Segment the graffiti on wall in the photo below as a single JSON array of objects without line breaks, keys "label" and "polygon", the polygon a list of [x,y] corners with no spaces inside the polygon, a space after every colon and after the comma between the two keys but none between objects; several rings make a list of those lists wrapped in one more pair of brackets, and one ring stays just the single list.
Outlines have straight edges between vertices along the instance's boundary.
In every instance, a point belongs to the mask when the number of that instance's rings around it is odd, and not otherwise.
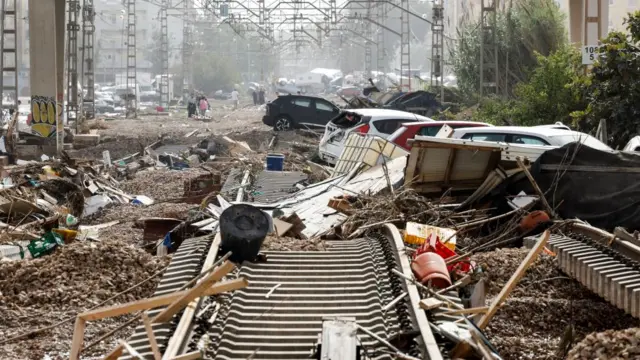
[{"label": "graffiti on wall", "polygon": [[31,128],[33,132],[41,136],[46,137],[52,136],[56,133],[56,129],[58,113],[56,101],[54,97],[42,96],[31,96]]}]

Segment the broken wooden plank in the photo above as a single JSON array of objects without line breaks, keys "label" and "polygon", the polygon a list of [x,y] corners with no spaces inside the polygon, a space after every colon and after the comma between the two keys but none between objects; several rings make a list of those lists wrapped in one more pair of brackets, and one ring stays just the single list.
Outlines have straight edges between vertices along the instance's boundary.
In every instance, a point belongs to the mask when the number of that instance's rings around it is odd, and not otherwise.
[{"label": "broken wooden plank", "polygon": [[441,307],[444,303],[443,301],[433,298],[428,298],[426,299],[422,299],[419,303],[420,308],[424,309],[425,310],[430,310]]},{"label": "broken wooden plank", "polygon": [[[137,311],[150,309],[168,305],[175,301],[186,294],[188,290],[178,292],[135,301],[127,303],[93,310],[79,314],[78,317],[86,321],[93,321],[109,317],[119,316]],[[204,291],[203,295],[208,296],[239,289],[246,287],[248,283],[245,279],[241,278],[216,284]]]},{"label": "broken wooden plank", "polygon": [[158,346],[151,324],[150,320],[146,311],[141,314],[142,319],[145,329],[149,342],[154,358],[154,360],[161,360],[162,356],[159,350]]},{"label": "broken wooden plank", "polygon": [[477,325],[480,329],[484,329],[495,314],[497,312],[499,305],[503,303],[515,287],[519,281],[524,275],[526,271],[533,262],[543,250],[550,237],[550,233],[547,229],[541,236],[538,241],[533,247],[500,292],[492,302],[487,312],[480,320]]}]

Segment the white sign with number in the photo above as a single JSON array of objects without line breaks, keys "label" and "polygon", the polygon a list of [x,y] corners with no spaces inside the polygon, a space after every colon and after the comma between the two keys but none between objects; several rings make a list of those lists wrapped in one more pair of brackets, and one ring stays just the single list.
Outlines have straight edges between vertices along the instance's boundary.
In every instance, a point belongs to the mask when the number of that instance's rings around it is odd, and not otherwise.
[{"label": "white sign with number", "polygon": [[585,65],[592,65],[598,57],[599,55],[598,50],[599,46],[593,45],[588,45],[590,46],[585,46],[583,47],[582,56],[582,64]]}]

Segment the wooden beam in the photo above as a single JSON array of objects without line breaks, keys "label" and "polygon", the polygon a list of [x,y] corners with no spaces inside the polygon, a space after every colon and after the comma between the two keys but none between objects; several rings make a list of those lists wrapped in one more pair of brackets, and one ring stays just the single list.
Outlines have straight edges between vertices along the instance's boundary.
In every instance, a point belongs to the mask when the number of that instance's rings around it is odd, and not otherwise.
[{"label": "wooden beam", "polygon": [[[86,321],[93,321],[105,318],[118,316],[141,310],[146,310],[168,305],[185,295],[190,290],[186,290],[136,301],[124,304],[111,306],[98,309],[79,314],[78,316]],[[249,283],[243,278],[217,283],[206,290],[202,295],[208,296],[239,289],[246,287]]]},{"label": "wooden beam", "polygon": [[[418,304],[420,301],[420,295],[416,286],[410,282],[405,282],[405,286],[406,290],[409,295],[409,306],[411,306],[415,315],[416,324],[420,333],[420,337],[427,352],[427,358],[434,360],[443,360],[440,350],[431,330],[428,320],[424,311],[420,309]],[[391,242],[395,244],[395,255],[399,260],[402,269],[402,273],[405,277],[409,277],[413,276],[409,260],[406,254],[402,237],[397,227],[391,224],[385,224],[384,231],[386,236],[389,237]]]},{"label": "wooden beam", "polygon": [[115,360],[119,358],[123,353],[124,351],[124,347],[122,343],[118,344],[114,350],[113,350],[102,359],[104,360]]},{"label": "wooden beam", "polygon": [[76,319],[72,341],[72,345],[70,353],[70,360],[78,360],[80,352],[82,348],[84,335],[84,331],[86,326],[86,321],[78,316]]},{"label": "wooden beam", "polygon": [[498,310],[499,305],[503,303],[515,287],[519,281],[524,275],[526,271],[533,262],[543,250],[550,237],[550,233],[547,229],[541,236],[534,246],[530,251],[498,295],[495,297],[485,315],[480,320],[477,325],[480,329],[484,329]]},{"label": "wooden beam", "polygon": [[471,314],[486,313],[489,309],[488,305],[483,307],[468,308],[462,309],[454,309],[446,311],[441,314],[445,315],[454,315]]},{"label": "wooden beam", "polygon": [[516,161],[518,165],[526,175],[535,191],[539,197],[541,202],[552,218],[556,218],[556,215],[552,207],[548,203],[544,193],[540,188],[535,180],[529,171],[528,167],[525,165],[520,157],[516,157]]},{"label": "wooden beam", "polygon": [[204,291],[216,282],[233,270],[236,266],[230,261],[228,260],[201,280],[198,284],[177,300],[170,305],[154,318],[152,322],[155,323],[168,321],[177,313],[189,304],[193,300],[201,296]]},{"label": "wooden beam", "polygon": [[420,300],[419,304],[420,308],[426,310],[430,310],[441,307],[444,303],[443,301],[433,298],[428,298]]},{"label": "wooden beam", "polygon": [[177,357],[172,358],[172,360],[197,360],[202,358],[202,353],[199,351],[195,351],[188,353],[176,356]]},{"label": "wooden beam", "polygon": [[[186,333],[191,329],[191,325],[195,314],[195,310],[199,299],[194,299],[184,311],[173,334],[169,340],[163,355],[163,360],[171,359],[178,355],[181,350]],[[201,275],[210,268],[215,265],[217,256],[221,241],[221,235],[219,231],[214,238],[213,242],[205,259],[201,272]]]},{"label": "wooden beam", "polygon": [[161,360],[162,356],[159,349],[152,327],[151,323],[146,311],[141,314],[142,319],[148,338],[151,349],[155,360]]}]

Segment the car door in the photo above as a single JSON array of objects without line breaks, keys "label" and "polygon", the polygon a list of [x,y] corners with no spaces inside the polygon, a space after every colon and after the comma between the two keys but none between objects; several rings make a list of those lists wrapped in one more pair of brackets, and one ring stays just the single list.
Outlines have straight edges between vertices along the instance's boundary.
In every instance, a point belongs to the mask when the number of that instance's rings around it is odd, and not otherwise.
[{"label": "car door", "polygon": [[315,122],[316,126],[321,127],[325,127],[328,122],[339,114],[339,109],[327,101],[320,99],[315,99],[314,105],[316,113]]},{"label": "car door", "polygon": [[294,124],[299,125],[303,128],[306,126],[313,126],[315,119],[315,107],[313,106],[313,102],[311,98],[303,97],[293,97],[291,101],[292,101],[292,107],[291,116],[293,120]]}]

